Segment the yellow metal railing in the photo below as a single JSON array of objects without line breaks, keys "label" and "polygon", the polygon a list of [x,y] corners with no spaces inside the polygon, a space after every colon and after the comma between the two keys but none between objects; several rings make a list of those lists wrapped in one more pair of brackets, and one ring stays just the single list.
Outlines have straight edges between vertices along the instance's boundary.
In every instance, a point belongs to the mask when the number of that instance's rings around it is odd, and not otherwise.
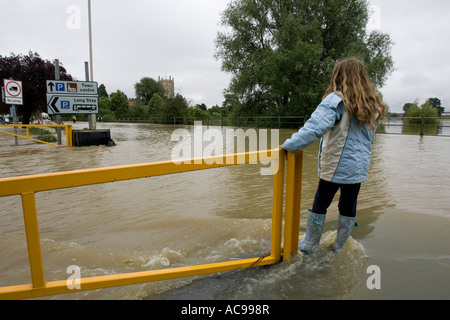
[{"label": "yellow metal railing", "polygon": [[42,127],[61,128],[65,128],[66,132],[66,144],[69,148],[73,145],[72,138],[72,125],[43,125],[39,124],[35,125],[10,124],[8,125],[0,125],[0,128],[5,127],[10,127],[17,128],[22,127],[26,128],[26,136],[21,135],[1,130],[0,129],[0,133],[5,133],[3,134],[11,135],[16,137],[25,139],[33,141],[40,143],[56,146],[59,146],[56,144],[39,140],[30,137],[30,135],[29,128],[34,127]]},{"label": "yellow metal railing", "polygon": [[[192,276],[274,264],[282,259],[286,261],[294,254],[298,252],[298,237],[300,217],[300,206],[302,163],[303,153],[287,153],[280,148],[271,150],[251,152],[198,159],[191,159],[189,163],[176,164],[170,161],[82,170],[8,178],[0,179],[0,197],[15,195],[21,195],[31,277],[31,284],[0,287],[0,299],[22,299],[91,290]],[[79,286],[69,285],[68,280],[53,281],[49,282],[45,280],[35,197],[35,193],[44,191],[142,178],[243,164],[253,163],[270,160],[277,162],[273,180],[272,224],[271,237],[271,252],[269,256],[184,267],[84,278],[79,279]],[[284,226],[284,249],[282,245],[283,203],[285,166],[286,158],[287,163],[286,200]]]}]

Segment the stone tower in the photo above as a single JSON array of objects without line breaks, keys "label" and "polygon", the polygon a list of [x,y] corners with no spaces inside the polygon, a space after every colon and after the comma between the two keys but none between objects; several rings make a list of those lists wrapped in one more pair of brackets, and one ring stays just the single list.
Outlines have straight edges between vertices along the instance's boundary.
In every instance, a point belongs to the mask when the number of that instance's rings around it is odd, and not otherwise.
[{"label": "stone tower", "polygon": [[160,77],[158,77],[158,82],[160,82],[163,86],[166,92],[166,97],[169,98],[174,98],[174,78],[170,76],[169,75],[169,79],[165,79]]}]

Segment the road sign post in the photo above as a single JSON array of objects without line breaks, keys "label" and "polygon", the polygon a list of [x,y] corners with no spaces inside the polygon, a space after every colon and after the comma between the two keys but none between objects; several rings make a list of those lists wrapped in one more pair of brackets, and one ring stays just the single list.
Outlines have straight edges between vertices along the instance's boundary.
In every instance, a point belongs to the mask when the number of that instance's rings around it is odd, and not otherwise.
[{"label": "road sign post", "polygon": [[[18,125],[17,109],[16,105],[23,105],[23,95],[22,82],[17,80],[9,79],[4,79],[4,90],[5,104],[12,104],[13,116],[13,123]],[[18,139],[15,135],[15,145],[18,146]],[[17,127],[14,128],[14,133],[17,134]]]}]

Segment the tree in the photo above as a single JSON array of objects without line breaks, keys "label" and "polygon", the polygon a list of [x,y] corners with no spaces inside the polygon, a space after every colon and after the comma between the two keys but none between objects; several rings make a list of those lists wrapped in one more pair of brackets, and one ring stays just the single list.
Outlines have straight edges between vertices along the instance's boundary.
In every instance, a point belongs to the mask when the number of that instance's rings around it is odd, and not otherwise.
[{"label": "tree", "polygon": [[441,100],[437,98],[430,98],[427,100],[427,104],[428,103],[434,107],[437,111],[437,116],[440,117],[442,116],[442,114],[445,110],[445,109],[441,104]]},{"label": "tree", "polygon": [[163,109],[164,105],[164,101],[162,97],[159,94],[155,93],[148,103],[149,108],[148,111],[149,116],[157,117],[159,116],[163,116],[164,111]]},{"label": "tree", "polygon": [[[426,103],[421,106],[421,116],[427,118],[436,118],[438,115],[438,111],[431,103],[427,101]],[[434,123],[436,122],[436,119],[428,119],[430,120],[435,120],[430,122]]]},{"label": "tree", "polygon": [[[43,60],[38,53],[30,51],[27,55],[15,55],[13,52],[9,57],[0,55],[0,80],[12,78],[16,80],[22,81],[23,93],[23,106],[17,106],[18,114],[23,116],[22,123],[29,124],[32,113],[37,112],[43,112],[47,111],[46,86],[46,80],[50,80],[55,79],[55,67],[53,63],[48,60]],[[64,67],[60,65],[60,80],[74,80],[72,76],[68,73]],[[0,113],[9,113],[10,106],[0,101]]]},{"label": "tree", "polygon": [[98,88],[98,94],[99,98],[105,97],[108,98],[109,96],[107,92],[104,84],[101,84]]},{"label": "tree", "polygon": [[421,110],[419,106],[418,105],[418,100],[417,100],[413,103],[409,103],[405,104],[404,108],[405,114],[404,112],[404,117],[421,117]]},{"label": "tree", "polygon": [[129,112],[129,105],[128,100],[125,94],[119,90],[117,90],[117,91],[111,94],[111,99],[110,97],[111,105],[111,111],[113,111],[117,119],[118,118],[128,116]]},{"label": "tree", "polygon": [[205,119],[209,117],[209,113],[204,110],[197,105],[197,106],[188,109],[187,115],[190,117],[197,119]]},{"label": "tree", "polygon": [[111,99],[110,101],[109,97],[105,97],[101,96],[103,97],[99,97],[99,117],[110,120],[115,120],[115,113],[111,110],[112,106]]},{"label": "tree", "polygon": [[195,108],[198,108],[202,110],[203,111],[207,111],[207,106],[203,103],[201,104],[196,104]]},{"label": "tree", "polygon": [[218,118],[223,117],[228,115],[228,110],[224,107],[220,107],[217,105],[216,105],[208,109],[208,113],[213,117],[214,117]]},{"label": "tree", "polygon": [[239,98],[237,95],[233,94],[224,94],[224,100],[222,104],[222,105],[226,110],[230,112],[232,111],[239,106],[240,103]]},{"label": "tree", "polygon": [[223,12],[221,22],[227,31],[219,33],[216,39],[216,58],[222,60],[222,69],[232,74],[232,80],[225,94],[237,96],[241,102],[235,111],[245,115],[309,115],[320,101],[327,86],[335,63],[344,57],[356,57],[364,61],[375,85],[381,87],[393,69],[393,62],[390,53],[392,42],[389,35],[378,32],[367,34],[366,27],[368,20],[368,4],[366,0],[281,0],[277,1],[267,0],[236,0],[229,3],[227,9]]},{"label": "tree", "polygon": [[132,107],[131,107],[129,111],[129,116],[135,118],[145,118],[147,115],[147,113],[144,107],[145,106],[140,105],[136,105]]},{"label": "tree", "polygon": [[426,118],[424,121],[425,124],[433,124],[437,123],[436,119],[431,119],[437,117],[438,113],[437,109],[429,102],[429,100],[420,107],[418,105],[418,100],[411,104],[410,103],[403,117],[410,119],[405,119],[405,122],[411,124],[421,124],[421,118]]},{"label": "tree", "polygon": [[403,107],[403,111],[406,113],[410,107],[414,106],[416,104],[417,107],[417,103],[406,103]]},{"label": "tree", "polygon": [[164,115],[168,117],[183,117],[187,115],[188,109],[188,105],[185,99],[182,95],[178,94],[173,98],[167,99],[167,100],[164,107]]},{"label": "tree", "polygon": [[135,84],[135,88],[136,98],[137,102],[143,105],[147,105],[155,93],[163,97],[165,94],[165,90],[162,84],[149,77],[143,77],[139,82]]}]

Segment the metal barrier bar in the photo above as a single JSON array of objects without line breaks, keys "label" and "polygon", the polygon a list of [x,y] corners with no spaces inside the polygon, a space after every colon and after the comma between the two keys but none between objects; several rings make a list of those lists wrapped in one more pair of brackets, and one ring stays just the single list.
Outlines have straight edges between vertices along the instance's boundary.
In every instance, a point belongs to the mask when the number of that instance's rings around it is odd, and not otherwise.
[{"label": "metal barrier bar", "polygon": [[[37,192],[68,188],[119,181],[186,172],[208,169],[252,163],[268,159],[260,157],[271,152],[269,151],[255,151],[253,152],[240,153],[229,155],[223,155],[205,158],[193,159],[189,159],[180,164],[169,161],[109,167],[62,172],[46,174],[41,174],[0,179],[0,197],[5,196],[16,195],[28,192]],[[272,159],[277,160],[278,156],[278,148],[272,151]],[[284,152],[280,150],[280,154]]]},{"label": "metal barrier bar", "polygon": [[[286,152],[280,148],[268,151],[260,151],[188,160],[183,164],[176,164],[171,161],[85,170],[0,179],[0,197],[21,194],[22,200],[32,282],[31,284],[4,287],[0,287],[0,299],[21,299],[97,289],[171,279],[220,272],[266,265],[277,263],[281,258],[282,219],[285,165]],[[141,178],[250,163],[267,159],[269,158],[279,162],[273,180],[272,229],[271,234],[271,252],[269,256],[241,260],[167,269],[85,278],[80,279],[80,289],[69,287],[66,280],[46,282],[44,276],[35,199],[35,192]],[[299,209],[300,193],[294,194],[301,189],[301,183],[295,182],[301,175],[302,152],[295,154],[288,154],[287,172],[288,176],[289,196],[286,200],[286,205],[290,215],[285,220],[285,246],[282,258],[287,261],[294,252],[295,244],[298,240],[298,230],[299,214],[295,213]],[[297,229],[297,235],[293,234]]]},{"label": "metal barrier bar", "polygon": [[301,151],[295,154],[293,153],[287,153],[287,170],[286,193],[285,218],[284,241],[283,260],[289,260],[292,254],[296,254],[298,251],[300,217],[300,210],[302,179],[302,170],[303,152]]},{"label": "metal barrier bar", "polygon": [[0,287],[0,299],[25,299],[53,295],[100,289],[121,286],[186,277],[229,271],[273,264],[278,261],[271,256],[262,259],[258,258],[249,259],[185,267],[174,268],[122,274],[85,278],[80,278],[80,285],[81,289],[69,289],[67,285],[67,280],[63,280],[47,282],[44,287],[33,287],[31,284],[6,287]]},{"label": "metal barrier bar", "polygon": [[[286,152],[280,148],[280,153],[278,159],[278,172],[274,175],[273,184],[273,191],[272,214],[272,225],[271,252],[277,262],[281,259],[281,255],[282,249],[281,243],[282,231],[283,205],[285,166],[285,162]],[[273,232],[275,228],[276,232]]]},{"label": "metal barrier bar", "polygon": [[22,201],[24,220],[27,242],[30,269],[33,287],[36,288],[42,287],[45,285],[40,238],[39,231],[37,213],[36,209],[35,194],[32,192],[22,193]]},{"label": "metal barrier bar", "polygon": [[56,144],[52,143],[30,138],[29,132],[29,128],[32,127],[50,127],[59,128],[64,127],[66,130],[66,145],[69,147],[73,146],[72,131],[72,125],[32,125],[14,124],[10,124],[8,125],[0,125],[0,129],[2,127],[17,127],[15,128],[21,127],[25,127],[27,132],[26,136],[16,134],[0,130],[0,133],[2,133],[13,136],[33,141],[54,146],[59,146]]}]

